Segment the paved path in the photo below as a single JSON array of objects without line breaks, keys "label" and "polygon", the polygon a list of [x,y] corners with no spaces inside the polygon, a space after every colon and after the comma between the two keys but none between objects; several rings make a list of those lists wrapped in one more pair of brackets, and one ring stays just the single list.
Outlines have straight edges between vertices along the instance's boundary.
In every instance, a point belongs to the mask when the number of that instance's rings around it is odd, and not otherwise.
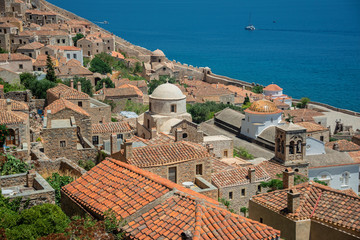
[{"label": "paved path", "polygon": [[261,147],[255,144],[239,138],[234,134],[228,132],[214,125],[214,120],[210,120],[208,121],[200,124],[202,131],[206,134],[210,136],[213,135],[224,135],[233,139],[234,141],[234,147],[242,147],[244,148],[256,158],[261,157],[266,159],[270,159],[274,156],[273,152],[267,149]]}]

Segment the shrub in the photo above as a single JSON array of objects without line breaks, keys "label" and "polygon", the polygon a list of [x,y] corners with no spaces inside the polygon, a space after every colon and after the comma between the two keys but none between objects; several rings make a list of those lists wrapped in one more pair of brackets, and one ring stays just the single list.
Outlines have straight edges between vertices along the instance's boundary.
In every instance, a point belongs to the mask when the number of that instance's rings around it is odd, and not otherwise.
[{"label": "shrub", "polygon": [[82,33],[77,33],[76,36],[75,35],[72,39],[74,43],[74,46],[77,46],[77,41],[85,37],[84,36]]},{"label": "shrub", "polygon": [[89,70],[93,72],[97,72],[103,74],[112,73],[112,70],[110,66],[105,62],[101,59],[99,57],[95,56],[96,57],[92,59],[90,63],[90,67]]},{"label": "shrub", "polygon": [[61,188],[62,187],[70,183],[74,180],[74,178],[69,176],[62,176],[58,173],[53,173],[51,177],[46,178],[46,181],[54,188],[55,192],[55,198],[56,204],[60,206],[60,202],[61,196],[60,192]]},{"label": "shrub", "polygon": [[[81,84],[81,91],[87,94],[91,97],[93,96],[93,88],[90,80],[88,80],[85,78],[84,77],[80,78],[76,76],[73,80],[74,86],[74,88],[78,89],[76,87],[79,81]],[[72,85],[71,84],[71,80],[69,79],[65,79],[63,83],[68,86]]]},{"label": "shrub", "polygon": [[88,171],[95,166],[95,164],[92,160],[82,161],[84,160],[79,160],[78,165],[79,163],[79,166],[86,170],[87,171]]},{"label": "shrub", "polygon": [[96,91],[97,91],[103,88],[103,84],[105,81],[105,87],[108,88],[115,88],[115,84],[113,82],[110,78],[104,78],[97,82],[96,87],[95,86]]},{"label": "shrub", "polygon": [[27,163],[22,161],[23,160],[18,159],[11,155],[7,155],[7,161],[0,165],[0,175],[9,175],[14,174],[23,173],[27,172],[30,168],[30,167]]},{"label": "shrub", "polygon": [[243,158],[249,160],[254,159],[254,156],[248,152],[245,148],[241,147],[236,147],[235,149],[234,147],[233,153],[235,157]]},{"label": "shrub", "polygon": [[139,115],[140,114],[141,114],[147,111],[149,107],[148,105],[142,105],[144,104],[134,102],[130,100],[127,100],[125,105],[125,109],[123,110],[128,111],[134,112]]},{"label": "shrub", "polygon": [[252,92],[253,92],[258,94],[263,93],[263,87],[261,86],[255,86],[252,88]]}]

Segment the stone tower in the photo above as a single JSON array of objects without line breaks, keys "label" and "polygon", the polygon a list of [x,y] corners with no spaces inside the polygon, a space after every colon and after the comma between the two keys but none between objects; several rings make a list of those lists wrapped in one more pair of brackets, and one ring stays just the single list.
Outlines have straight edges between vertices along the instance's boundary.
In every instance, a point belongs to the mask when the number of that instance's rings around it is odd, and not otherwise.
[{"label": "stone tower", "polygon": [[306,128],[305,128],[292,123],[276,127],[275,140],[275,160],[284,166],[293,168],[295,172],[298,172],[304,175],[308,176],[308,167],[309,163],[305,160],[306,144]]}]

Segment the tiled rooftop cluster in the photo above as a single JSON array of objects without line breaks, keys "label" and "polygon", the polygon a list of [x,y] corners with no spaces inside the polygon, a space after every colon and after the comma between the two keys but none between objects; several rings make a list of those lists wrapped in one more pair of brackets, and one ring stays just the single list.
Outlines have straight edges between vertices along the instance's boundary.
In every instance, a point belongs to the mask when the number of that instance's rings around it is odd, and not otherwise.
[{"label": "tiled rooftop cluster", "polygon": [[132,130],[132,128],[129,124],[128,122],[109,122],[111,123],[97,124],[93,124],[92,126],[92,130],[93,134],[99,133],[118,132],[127,132]]},{"label": "tiled rooftop cluster", "polygon": [[60,96],[66,99],[88,99],[90,98],[88,94],[78,91],[75,89],[67,86],[63,84],[58,84],[57,86],[48,90],[47,91],[48,94],[53,94],[54,96],[59,98],[59,96]]},{"label": "tiled rooftop cluster", "polygon": [[55,114],[62,110],[66,109],[70,109],[82,115],[90,116],[84,109],[80,107],[61,97],[57,100],[53,102],[45,108],[45,114],[43,115],[47,116],[49,109],[51,112],[51,114]]},{"label": "tiled rooftop cluster", "polygon": [[190,232],[194,239],[212,239],[216,238],[229,239],[279,239],[280,232],[260,223],[229,212],[220,206],[218,202],[149,172],[113,159],[106,159],[81,177],[63,188],[61,191],[89,211],[101,215],[110,208],[114,210],[118,219],[126,219],[126,225],[122,227],[128,237],[138,239],[181,239],[184,234]]}]

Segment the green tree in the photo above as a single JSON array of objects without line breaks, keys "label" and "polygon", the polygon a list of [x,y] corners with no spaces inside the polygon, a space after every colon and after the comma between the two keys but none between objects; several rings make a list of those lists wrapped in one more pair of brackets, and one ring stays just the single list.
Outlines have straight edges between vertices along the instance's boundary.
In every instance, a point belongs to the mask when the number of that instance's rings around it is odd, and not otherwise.
[{"label": "green tree", "polygon": [[303,97],[303,99],[302,97],[299,103],[297,103],[296,107],[299,108],[307,108],[307,106],[310,101],[311,100],[307,97]]},{"label": "green tree", "polygon": [[46,71],[47,71],[46,75],[46,79],[50,81],[55,83],[56,81],[57,83],[57,79],[55,73],[54,65],[49,54],[47,55],[46,66]]},{"label": "green tree", "polygon": [[250,103],[250,99],[247,93],[246,92],[246,97],[244,99],[243,105],[246,105]]},{"label": "green tree", "polygon": [[244,215],[245,218],[247,215],[246,213],[248,212],[248,208],[246,207],[241,207],[240,209],[240,213],[241,211]]},{"label": "green tree", "polygon": [[[91,98],[93,95],[93,88],[90,80],[85,79],[87,78],[81,77],[82,78],[75,76],[74,80],[73,78],[74,87],[75,89],[78,84],[79,81],[81,84],[81,88],[82,92],[87,93]],[[66,85],[69,86],[71,85],[71,80],[69,79],[67,79],[62,82]]]},{"label": "green tree", "polygon": [[314,182],[321,184],[325,186],[327,186],[327,183],[318,179],[319,178],[314,178],[314,180],[313,178]]},{"label": "green tree", "polygon": [[74,42],[74,46],[77,46],[77,41],[85,37],[84,36],[82,33],[77,33],[75,37],[72,38],[73,42]]},{"label": "green tree", "polygon": [[292,120],[296,117],[294,116],[293,116],[289,114],[288,113],[288,117],[284,119],[286,120],[285,121],[289,123],[293,123],[294,120]]},{"label": "green tree", "polygon": [[60,194],[61,187],[62,187],[70,183],[74,180],[74,178],[70,176],[61,176],[58,172],[54,173],[50,177],[46,178],[46,181],[54,188],[55,192],[55,196],[56,204],[60,206],[61,192]]},{"label": "green tree", "polygon": [[143,68],[140,62],[136,62],[133,72],[134,74],[138,73],[142,73],[143,72]]},{"label": "green tree", "polygon": [[252,92],[259,94],[263,93],[263,86],[257,85],[258,86],[254,86],[252,89]]},{"label": "green tree", "polygon": [[7,155],[6,157],[7,159],[8,160],[3,163],[1,163],[0,168],[0,175],[9,175],[14,174],[23,173],[27,172],[30,168],[30,167],[27,163],[22,161],[23,160],[18,159],[11,155]]},{"label": "green tree", "polygon": [[115,85],[113,81],[109,78],[103,78],[105,79],[100,79],[102,80],[98,81],[95,87],[96,91],[97,91],[103,88],[103,84],[105,81],[105,87],[108,88],[115,88]]},{"label": "green tree", "polygon": [[112,69],[111,68],[108,64],[98,57],[96,57],[90,62],[90,66],[89,70],[93,72],[97,72],[103,74],[112,73]]}]

